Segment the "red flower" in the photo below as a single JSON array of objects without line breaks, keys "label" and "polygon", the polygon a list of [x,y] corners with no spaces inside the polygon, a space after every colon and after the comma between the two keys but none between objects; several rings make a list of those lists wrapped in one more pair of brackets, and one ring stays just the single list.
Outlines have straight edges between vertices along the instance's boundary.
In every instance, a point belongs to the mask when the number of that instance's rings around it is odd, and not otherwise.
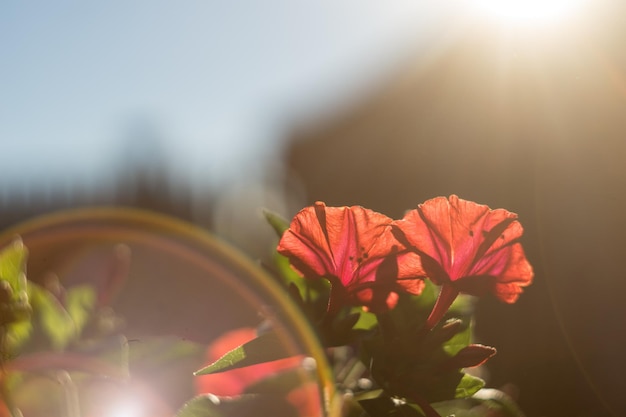
[{"label": "red flower", "polygon": [[424,284],[421,278],[425,275],[417,255],[408,251],[396,240],[391,232],[391,219],[384,215],[359,206],[347,207],[327,207],[321,201],[312,206],[304,208],[294,217],[288,230],[283,234],[277,249],[279,253],[288,257],[293,267],[306,278],[314,279],[323,277],[328,279],[332,286],[328,309],[333,312],[345,305],[361,305],[373,311],[379,311],[391,308],[396,304],[398,291],[405,291],[414,294],[420,294]]},{"label": "red flower", "polygon": [[517,220],[517,215],[502,209],[491,210],[488,206],[464,200],[453,195],[448,198],[438,197],[427,201],[405,215],[402,220],[394,222],[394,231],[399,240],[403,242],[421,256],[423,268],[430,279],[437,285],[442,285],[441,293],[427,321],[427,327],[431,328],[440,320],[456,297],[460,292],[477,296],[492,293],[504,302],[511,303],[515,302],[522,291],[522,287],[529,285],[533,277],[533,271],[518,240],[523,232],[522,226]]},{"label": "red flower", "polygon": [[[292,369],[300,365],[303,357],[294,357],[235,369],[222,373],[203,375],[198,376],[195,380],[197,393],[210,393],[219,396],[233,396],[242,394],[246,387],[264,378],[284,370]],[[241,328],[226,333],[213,342],[209,347],[206,354],[207,364],[212,363],[231,350],[253,339],[257,336],[255,328]]]},{"label": "red flower", "polygon": [[[247,387],[265,378],[283,371],[294,369],[302,365],[303,356],[293,357],[231,370],[222,373],[203,375],[196,377],[196,393],[201,394],[209,393],[219,396],[236,396],[242,394]],[[313,380],[297,386],[288,393],[285,399],[298,410],[298,415],[305,417],[319,416],[321,412],[321,403],[319,399],[319,388]],[[255,338],[257,334],[255,328],[242,328],[225,333],[209,346],[207,350],[207,364],[212,363],[231,350]]]}]

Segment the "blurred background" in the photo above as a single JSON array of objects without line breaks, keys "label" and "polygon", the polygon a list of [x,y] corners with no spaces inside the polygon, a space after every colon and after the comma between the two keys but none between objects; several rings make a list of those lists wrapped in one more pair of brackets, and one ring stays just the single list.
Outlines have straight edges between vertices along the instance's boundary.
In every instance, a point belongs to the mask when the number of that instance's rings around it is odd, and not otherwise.
[{"label": "blurred background", "polygon": [[513,306],[486,299],[479,305],[477,331],[482,342],[497,347],[500,353],[488,364],[490,387],[515,386],[521,406],[529,416],[625,416],[626,362],[623,352],[626,341],[626,166],[626,5],[616,0],[519,2],[476,0],[440,2],[394,1],[239,2],[213,1],[112,1],[97,3],[59,2],[0,3],[0,224],[5,228],[38,215],[67,208],[104,205],[138,207],[172,215],[209,229],[256,259],[269,256],[274,235],[259,216],[260,206],[291,216],[317,199],[332,205],[363,205],[395,218],[429,198],[449,194],[517,212],[526,231],[523,243],[536,270],[536,281]]}]

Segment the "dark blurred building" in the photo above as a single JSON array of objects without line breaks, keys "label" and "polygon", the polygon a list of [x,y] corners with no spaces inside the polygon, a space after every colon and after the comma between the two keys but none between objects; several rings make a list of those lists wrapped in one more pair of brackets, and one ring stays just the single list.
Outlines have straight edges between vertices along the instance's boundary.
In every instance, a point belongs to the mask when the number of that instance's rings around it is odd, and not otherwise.
[{"label": "dark blurred building", "polygon": [[515,305],[504,305],[494,300],[483,300],[479,306],[477,331],[481,342],[497,347],[499,354],[489,363],[489,385],[496,387],[511,383],[519,387],[519,402],[529,416],[625,416],[626,362],[623,354],[626,338],[626,166],[626,34],[620,19],[626,8],[603,9],[572,30],[555,33],[517,33],[474,29],[425,66],[423,58],[406,66],[364,104],[322,126],[304,126],[295,130],[286,157],[293,173],[308,190],[308,203],[321,199],[330,205],[363,205],[396,218],[423,201],[439,195],[456,194],[463,198],[517,212],[525,229],[523,243],[536,271],[536,280]]}]

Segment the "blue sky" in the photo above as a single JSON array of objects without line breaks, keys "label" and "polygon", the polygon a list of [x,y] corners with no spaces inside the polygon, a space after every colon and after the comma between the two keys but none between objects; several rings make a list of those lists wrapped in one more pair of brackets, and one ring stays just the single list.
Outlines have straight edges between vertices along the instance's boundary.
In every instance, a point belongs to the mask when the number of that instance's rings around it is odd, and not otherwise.
[{"label": "blue sky", "polygon": [[139,119],[154,126],[162,139],[161,146],[173,171],[194,181],[216,184],[253,169],[262,159],[275,155],[288,127],[299,120],[328,116],[356,99],[383,78],[401,59],[424,51],[446,33],[445,13],[426,2],[400,0],[392,2],[319,0],[315,1],[270,0],[242,2],[226,1],[109,1],[103,2],[28,2],[6,1],[0,4],[0,141],[3,150],[0,154],[1,187],[63,178],[99,178],[111,172],[122,159],[129,140],[129,127]]}]

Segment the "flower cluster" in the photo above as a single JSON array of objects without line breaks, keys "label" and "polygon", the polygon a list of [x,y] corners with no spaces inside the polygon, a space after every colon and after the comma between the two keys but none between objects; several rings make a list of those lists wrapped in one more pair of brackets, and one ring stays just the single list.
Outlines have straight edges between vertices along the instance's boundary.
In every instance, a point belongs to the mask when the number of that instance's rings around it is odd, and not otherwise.
[{"label": "flower cluster", "polygon": [[[503,407],[496,406],[506,395],[498,390],[482,390],[485,382],[465,369],[481,365],[496,353],[495,348],[472,342],[473,298],[490,294],[507,303],[513,303],[533,278],[533,271],[519,242],[523,231],[516,214],[461,199],[453,195],[429,200],[395,220],[362,206],[328,207],[322,201],[301,210],[289,223],[270,213],[265,213],[279,235],[276,277],[283,283],[315,330],[335,372],[335,384],[342,396],[341,415],[347,417],[390,417],[394,416],[439,417],[443,415],[488,416],[522,415],[510,401]],[[196,375],[215,374],[201,380],[201,391],[227,395],[266,393],[268,385],[288,400],[280,412],[286,416],[320,416],[319,409],[301,406],[292,387],[280,387],[275,376],[268,379],[268,375],[282,372],[294,363],[275,353],[277,335],[267,328],[254,339],[237,346],[233,339],[230,352],[209,355],[211,363]],[[253,338],[254,329],[246,329],[247,338]],[[225,393],[223,388],[233,385],[238,388]],[[205,385],[212,381],[218,384],[213,387]]]},{"label": "flower cluster", "polygon": [[330,313],[345,305],[360,305],[371,311],[378,312],[394,307],[399,291],[419,295],[427,278],[441,287],[441,292],[426,324],[427,329],[438,323],[459,293],[481,296],[490,293],[509,304],[515,302],[523,287],[531,284],[533,272],[519,241],[523,231],[516,214],[502,209],[492,210],[485,206],[453,196],[430,199],[398,220],[393,220],[384,215],[359,206],[347,207],[327,207],[321,201],[300,211],[295,217],[279,242],[278,252],[289,258],[292,266],[308,279],[327,278],[332,286],[328,309]]}]

